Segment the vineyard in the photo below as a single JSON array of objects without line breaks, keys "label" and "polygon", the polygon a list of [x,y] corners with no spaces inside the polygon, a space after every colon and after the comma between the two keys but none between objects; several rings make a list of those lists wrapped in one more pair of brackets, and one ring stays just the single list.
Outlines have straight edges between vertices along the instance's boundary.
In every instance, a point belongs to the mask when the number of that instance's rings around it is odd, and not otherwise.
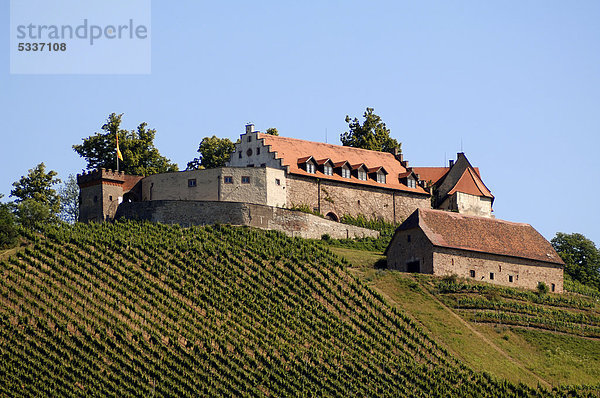
[{"label": "vineyard", "polygon": [[511,288],[505,288],[487,284],[467,282],[459,282],[454,278],[446,278],[436,281],[435,290],[445,303],[456,310],[465,318],[475,322],[493,323],[540,329],[576,335],[584,337],[600,338],[600,301],[595,295],[569,294],[539,294],[535,292]]},{"label": "vineyard", "polygon": [[[221,226],[185,228],[148,223],[122,222],[47,228],[43,234],[28,234],[30,246],[0,263],[0,396],[192,396],[305,396],[484,397],[589,396],[594,393],[583,389],[547,391],[498,380],[486,374],[473,372],[453,358],[408,317],[386,304],[383,298],[349,273],[344,261],[316,242],[288,238],[278,232]],[[590,319],[591,328],[598,318]]]}]

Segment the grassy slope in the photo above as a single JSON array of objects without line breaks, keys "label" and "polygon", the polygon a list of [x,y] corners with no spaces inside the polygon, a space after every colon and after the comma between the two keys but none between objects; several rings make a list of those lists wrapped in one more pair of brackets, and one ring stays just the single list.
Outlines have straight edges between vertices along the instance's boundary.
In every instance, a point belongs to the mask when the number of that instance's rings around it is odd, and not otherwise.
[{"label": "grassy slope", "polygon": [[128,223],[81,225],[46,231],[45,236],[30,236],[33,245],[0,263],[0,396],[423,396],[546,396],[547,392],[499,381],[465,367],[421,330],[410,318],[390,307],[380,296],[352,277],[337,257],[313,242],[288,238],[279,233],[227,227],[185,229],[148,223]]},{"label": "grassy slope", "polygon": [[431,278],[423,275],[412,275],[391,271],[375,270],[372,265],[382,257],[377,253],[346,249],[331,248],[331,250],[348,259],[353,265],[351,271],[389,299],[391,303],[404,310],[421,323],[435,338],[469,366],[478,371],[485,371],[513,382],[523,382],[533,386],[543,383],[540,379],[554,386],[561,384],[595,384],[600,382],[600,340],[589,339],[543,331],[511,327],[498,327],[488,324],[465,323],[449,313],[449,309],[428,293],[423,284]]}]

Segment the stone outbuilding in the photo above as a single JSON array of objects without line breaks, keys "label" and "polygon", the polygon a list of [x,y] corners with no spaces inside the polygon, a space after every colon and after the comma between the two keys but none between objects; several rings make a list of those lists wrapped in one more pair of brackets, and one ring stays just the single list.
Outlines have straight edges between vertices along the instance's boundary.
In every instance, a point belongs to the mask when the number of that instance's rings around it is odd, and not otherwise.
[{"label": "stone outbuilding", "polygon": [[397,229],[385,253],[388,268],[408,272],[426,273],[441,276],[450,275],[507,286],[535,289],[540,281],[546,283],[553,292],[563,292],[563,272],[564,264],[549,242],[529,224],[511,222],[487,217],[474,216],[439,210],[416,209]]}]

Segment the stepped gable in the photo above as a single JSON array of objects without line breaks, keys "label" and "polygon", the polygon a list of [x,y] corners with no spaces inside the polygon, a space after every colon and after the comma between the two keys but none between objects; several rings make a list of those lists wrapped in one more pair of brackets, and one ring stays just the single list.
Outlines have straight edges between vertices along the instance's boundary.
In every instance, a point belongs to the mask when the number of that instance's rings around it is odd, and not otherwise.
[{"label": "stepped gable", "polygon": [[420,227],[430,241],[434,246],[521,258],[563,265],[565,264],[547,240],[529,224],[512,222],[484,217],[471,216],[439,210],[417,209],[398,229],[403,230]]},{"label": "stepped gable", "polygon": [[[275,136],[257,132],[257,138],[263,141],[265,146],[270,146],[269,151],[275,153],[275,158],[280,160],[282,166],[286,167],[288,173],[354,184],[365,185],[382,188],[387,188],[428,195],[426,191],[421,187],[410,188],[399,181],[400,175],[404,175],[408,170],[408,162],[400,161],[393,153],[374,151],[351,147],[309,141],[287,137]],[[369,174],[380,170],[387,174],[386,183],[379,183],[370,179],[366,180],[360,180],[356,178],[345,178],[339,175],[327,175],[318,170],[314,173],[309,173],[299,166],[311,158],[316,160],[317,165],[329,159],[336,168],[346,164],[354,170],[364,165]]]}]

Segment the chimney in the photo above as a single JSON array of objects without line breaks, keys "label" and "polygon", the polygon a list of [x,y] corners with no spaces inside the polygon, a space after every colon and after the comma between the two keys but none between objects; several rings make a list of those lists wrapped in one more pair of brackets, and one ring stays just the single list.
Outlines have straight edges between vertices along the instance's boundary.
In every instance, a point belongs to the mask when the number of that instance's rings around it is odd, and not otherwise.
[{"label": "chimney", "polygon": [[399,149],[394,147],[393,154],[397,160],[401,163],[403,162],[403,155]]},{"label": "chimney", "polygon": [[246,133],[250,133],[254,132],[254,124],[250,123],[249,123],[245,126],[246,128]]},{"label": "chimney", "polygon": [[450,159],[452,160],[449,160],[449,168],[452,168],[454,164],[454,160]]}]

